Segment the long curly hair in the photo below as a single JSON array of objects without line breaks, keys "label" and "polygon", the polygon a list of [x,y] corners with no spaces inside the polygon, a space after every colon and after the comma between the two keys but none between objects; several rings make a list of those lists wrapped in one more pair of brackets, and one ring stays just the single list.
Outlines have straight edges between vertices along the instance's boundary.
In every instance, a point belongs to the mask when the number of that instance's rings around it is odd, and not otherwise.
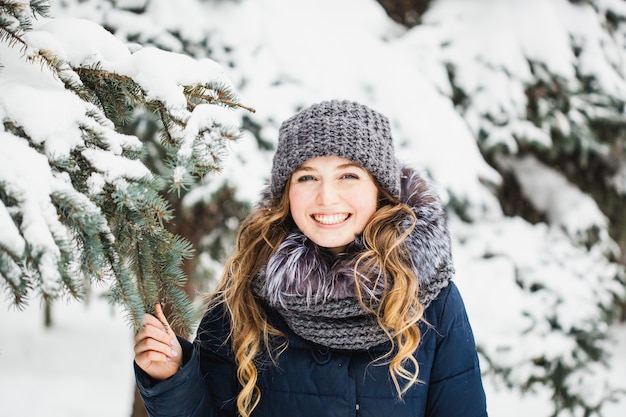
[{"label": "long curly hair", "polygon": [[[264,311],[252,293],[251,282],[295,225],[290,214],[288,195],[289,180],[287,188],[280,199],[266,202],[252,211],[241,224],[232,256],[227,263],[217,288],[206,297],[207,309],[222,304],[229,315],[230,321],[230,341],[237,364],[237,378],[242,387],[237,398],[237,409],[243,417],[249,417],[260,400],[261,393],[257,385],[258,371],[254,360],[264,351],[273,357],[287,347],[286,337],[268,322]],[[422,319],[424,309],[418,298],[418,279],[410,256],[406,254],[402,244],[412,231],[416,221],[416,216],[409,206],[394,199],[378,185],[379,192],[379,206],[362,233],[365,249],[356,262],[354,278],[356,284],[359,277],[358,271],[381,270],[378,280],[382,280],[384,291],[380,304],[375,308],[364,302],[358,289],[357,295],[363,307],[376,315],[379,324],[386,332],[391,343],[391,350],[381,359],[389,364],[390,375],[400,398],[413,385],[418,382],[419,366],[413,354],[418,347],[421,336],[417,323]]]}]

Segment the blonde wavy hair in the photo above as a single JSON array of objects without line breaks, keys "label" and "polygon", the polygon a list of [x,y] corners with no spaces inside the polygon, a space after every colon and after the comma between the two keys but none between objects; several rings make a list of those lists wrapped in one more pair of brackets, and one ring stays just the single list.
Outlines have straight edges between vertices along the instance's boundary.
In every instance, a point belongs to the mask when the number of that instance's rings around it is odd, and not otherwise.
[{"label": "blonde wavy hair", "polygon": [[[421,336],[417,323],[422,319],[424,309],[418,298],[418,280],[409,255],[404,252],[402,244],[415,227],[416,217],[410,207],[394,199],[377,184],[379,191],[379,207],[370,220],[363,232],[364,251],[357,261],[354,274],[358,298],[363,307],[375,314],[381,327],[387,333],[392,347],[382,360],[389,365],[390,375],[400,398],[413,385],[418,382],[419,366],[413,354],[418,347]],[[261,394],[257,385],[258,371],[254,360],[265,351],[273,358],[288,346],[286,337],[268,322],[264,311],[252,294],[251,281],[285,238],[294,225],[290,214],[288,196],[289,180],[282,197],[272,205],[256,208],[245,218],[240,227],[234,252],[227,263],[217,288],[206,297],[207,309],[222,304],[230,317],[230,341],[237,364],[237,378],[242,387],[237,398],[238,412],[244,417],[249,417],[259,402]],[[359,288],[357,271],[367,271],[380,270],[377,283],[382,281],[384,292],[377,307],[369,305],[363,301]],[[411,221],[406,228],[407,218]]]}]

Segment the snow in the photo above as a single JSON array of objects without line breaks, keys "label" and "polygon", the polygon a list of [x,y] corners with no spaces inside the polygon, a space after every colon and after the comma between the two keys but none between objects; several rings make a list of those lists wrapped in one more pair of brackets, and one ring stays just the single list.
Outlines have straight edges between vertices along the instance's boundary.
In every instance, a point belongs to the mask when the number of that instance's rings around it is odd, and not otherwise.
[{"label": "snow", "polygon": [[[513,366],[509,380],[519,384],[546,371],[533,362],[538,356],[570,363],[588,358],[573,357],[573,340],[566,332],[578,329],[592,331],[603,308],[625,290],[616,284],[617,267],[605,256],[616,248],[607,233],[607,222],[592,198],[534,160],[511,158],[510,165],[528,199],[547,216],[549,224],[532,225],[519,218],[505,218],[491,187],[503,180],[483,159],[475,140],[484,131],[488,147],[505,146],[514,157],[527,143],[546,148],[551,147],[550,126],[537,126],[524,119],[527,105],[523,84],[533,79],[528,62],[540,62],[568,88],[577,89],[576,71],[597,77],[599,89],[623,100],[626,94],[624,40],[607,36],[601,16],[586,3],[563,0],[434,0],[421,25],[407,31],[391,21],[374,0],[314,1],[245,0],[236,2],[158,1],[125,0],[118,7],[147,8],[143,15],[112,8],[111,2],[66,1],[65,17],[45,21],[28,35],[28,57],[45,47],[76,65],[98,65],[135,79],[151,98],[165,100],[172,111],[188,122],[174,178],[182,183],[188,174],[183,162],[189,158],[196,133],[218,125],[236,128],[241,113],[201,105],[186,113],[182,85],[211,80],[234,86],[243,103],[258,110],[247,116],[261,127],[261,137],[276,140],[278,125],[297,108],[322,99],[347,97],[371,106],[389,116],[401,162],[425,168],[438,186],[444,200],[464,202],[471,224],[450,218],[457,278],[479,345],[500,366]],[[42,328],[42,311],[34,304],[19,312],[0,304],[0,415],[4,417],[39,415],[52,417],[129,415],[132,402],[132,334],[121,313],[94,296],[87,305],[60,301],[53,304],[54,328]],[[146,167],[122,158],[122,150],[141,146],[136,138],[115,133],[110,124],[97,125],[86,114],[90,109],[41,66],[26,64],[17,50],[0,41],[3,68],[0,83],[0,116],[19,122],[36,144],[44,144],[47,159],[64,158],[84,142],[75,127],[78,122],[106,132],[108,151],[92,149],[82,152],[98,171],[88,178],[89,193],[96,196],[107,183],[126,184],[125,179],[147,176]],[[50,193],[68,186],[65,180],[51,175],[43,155],[23,157],[29,165],[15,164],[19,152],[37,153],[11,134],[1,132],[0,179],[30,192],[21,196],[32,232],[21,235],[10,218],[10,208],[0,204],[0,247],[14,254],[23,253],[26,241],[48,247],[47,257],[55,255],[50,228],[60,232],[49,202]],[[185,196],[186,207],[208,199],[224,184],[235,186],[239,200],[254,202],[265,185],[271,164],[271,152],[259,152],[256,140],[248,131],[236,142],[213,150],[227,155],[219,175],[209,177]],[[571,377],[571,385],[592,401],[602,397],[607,383],[626,389],[626,325],[611,325],[606,346],[612,354],[607,368],[596,365]],[[536,386],[525,395],[505,388],[501,380],[489,376],[485,380],[491,416],[548,416],[551,411],[550,391]],[[587,97],[572,97],[570,114],[554,111],[554,121],[564,133],[585,125],[584,115],[607,110],[590,104]],[[455,81],[472,100],[464,109],[453,106],[448,67],[452,69]],[[185,47],[200,50],[204,42],[212,48],[212,59],[195,60],[181,54]],[[604,417],[625,416],[626,398],[604,408]],[[578,245],[596,227],[601,243],[588,250]],[[626,194],[626,166],[614,176],[615,188]],[[601,0],[597,7],[625,11],[624,1]],[[120,42],[126,37],[168,48],[174,52]],[[46,258],[51,272],[47,282],[54,283],[54,260]],[[571,41],[582,47],[579,57],[571,53]],[[105,23],[116,30],[115,37],[98,25]],[[179,33],[192,44],[184,46],[173,33]],[[550,318],[557,320],[560,330],[551,329]],[[605,117],[625,117],[608,112]]]},{"label": "snow", "polygon": [[596,225],[601,230],[606,230],[608,223],[606,218],[592,198],[574,186],[560,173],[542,164],[533,157],[528,156],[517,160],[509,158],[501,162],[503,166],[515,171],[524,195],[538,210],[546,215],[550,223],[562,228],[576,240]]},{"label": "snow", "polygon": [[87,305],[76,302],[56,301],[52,308],[53,328],[44,328],[44,311],[35,304],[22,311],[17,311],[3,303],[0,309],[0,404],[0,416],[7,417],[44,416],[48,417],[129,416],[132,408],[134,377],[132,367],[133,353],[132,332],[125,323],[122,313],[108,305],[105,300],[93,297]]},{"label": "snow", "polygon": [[[21,232],[16,229],[15,224],[11,219],[3,216],[1,225],[3,236],[0,240],[0,244],[19,257],[24,253],[26,241],[32,245],[31,251],[34,257],[40,256],[38,262],[41,268],[42,288],[46,294],[56,294],[59,283],[59,274],[57,267],[60,255],[56,239],[60,239],[63,234],[62,228],[57,219],[57,213],[49,197],[56,185],[46,158],[31,148],[24,139],[0,132],[0,138],[7,153],[0,154],[0,178],[12,178],[12,182],[4,185],[5,192],[14,198],[17,204],[24,213],[20,227]],[[26,165],[23,161],[30,161]],[[56,237],[54,231],[59,233]],[[4,212],[8,214],[5,207]],[[50,177],[50,182],[46,181]]]}]

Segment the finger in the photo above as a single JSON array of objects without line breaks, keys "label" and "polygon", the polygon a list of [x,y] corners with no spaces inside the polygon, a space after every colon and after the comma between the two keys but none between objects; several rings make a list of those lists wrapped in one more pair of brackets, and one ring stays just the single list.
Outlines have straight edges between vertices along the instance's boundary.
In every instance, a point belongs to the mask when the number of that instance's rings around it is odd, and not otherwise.
[{"label": "finger", "polygon": [[135,339],[138,339],[144,337],[146,332],[152,329],[158,329],[161,333],[167,334],[161,321],[152,315],[146,313],[143,318],[143,325],[137,329],[135,335]]},{"label": "finger", "polygon": [[[138,361],[152,360],[157,361],[176,361],[178,364],[181,360],[180,356],[182,353],[178,347],[175,339],[173,339],[164,341],[149,337],[146,337],[135,341],[134,350],[135,356]],[[162,335],[166,334],[161,330],[156,330]]]},{"label": "finger", "polygon": [[158,358],[161,360],[171,360],[179,355],[178,351],[172,347],[169,343],[164,343],[154,339],[150,338],[146,338],[141,340],[135,344],[134,349],[135,355],[138,356],[143,355],[155,358],[155,354],[159,354]]},{"label": "finger", "polygon": [[149,324],[145,325],[143,329],[138,332],[134,337],[135,343],[138,343],[145,339],[153,339],[164,344],[175,345],[175,337],[165,332],[161,323],[155,318],[153,318],[155,324]]},{"label": "finger", "polygon": [[144,322],[144,327],[149,325],[155,327],[159,328],[164,331],[164,326],[161,320],[151,314],[145,314],[143,324]]},{"label": "finger", "polygon": [[135,361],[138,366],[155,378],[162,379],[167,377],[170,375],[162,376],[161,372],[172,366],[175,362],[174,360],[159,352],[149,350],[135,355]]},{"label": "finger", "polygon": [[163,312],[162,307],[160,303],[156,303],[158,304],[155,304],[155,312],[156,318],[160,321],[164,328],[165,332],[171,335],[175,335],[171,328],[171,327],[168,321]]}]

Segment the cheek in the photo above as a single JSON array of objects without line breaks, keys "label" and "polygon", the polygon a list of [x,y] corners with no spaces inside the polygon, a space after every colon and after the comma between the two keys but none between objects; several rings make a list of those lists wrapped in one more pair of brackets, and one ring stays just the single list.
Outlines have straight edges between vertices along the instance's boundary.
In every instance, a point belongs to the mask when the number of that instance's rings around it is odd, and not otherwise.
[{"label": "cheek", "polygon": [[307,196],[301,191],[291,189],[288,194],[289,198],[289,205],[291,214],[294,219],[298,217],[303,215],[306,204],[305,197]]},{"label": "cheek", "polygon": [[351,201],[353,207],[357,212],[359,216],[360,223],[365,225],[376,211],[378,203],[378,195],[377,191],[365,190],[361,191],[348,196],[349,201]]},{"label": "cheek", "polygon": [[288,195],[289,204],[290,208],[293,208],[295,204],[296,205],[297,205],[300,198],[298,197],[298,193],[296,190],[292,189],[290,189]]},{"label": "cheek", "polygon": [[368,187],[362,188],[364,189],[356,190],[348,197],[351,202],[352,200],[356,206],[357,204],[362,211],[369,211],[373,212],[376,210],[378,203],[378,193],[377,189]]},{"label": "cheek", "polygon": [[373,216],[377,209],[377,199],[371,199],[365,203],[361,209],[364,214],[365,219],[366,217],[366,222],[369,222],[370,218]]}]

